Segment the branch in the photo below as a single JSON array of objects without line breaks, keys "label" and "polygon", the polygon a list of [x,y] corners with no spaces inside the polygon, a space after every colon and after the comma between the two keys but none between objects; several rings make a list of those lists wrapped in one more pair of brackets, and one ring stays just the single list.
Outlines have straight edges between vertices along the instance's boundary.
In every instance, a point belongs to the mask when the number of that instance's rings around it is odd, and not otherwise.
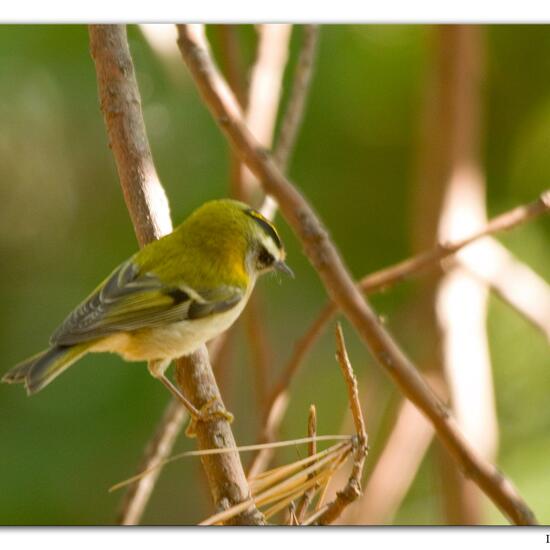
[{"label": "branch", "polygon": [[[141,101],[124,25],[91,25],[89,29],[91,54],[95,62],[101,106],[127,206],[141,246],[171,230],[168,202],[155,170],[146,134],[141,109]],[[238,454],[231,454],[230,460],[214,459],[204,463],[215,503],[217,507],[229,506],[248,498],[248,487]],[[206,348],[204,347],[190,358],[178,361],[175,374],[179,375],[184,363],[186,367],[186,380],[197,380],[184,386],[193,403],[202,405],[199,397],[207,393],[221,401],[208,359]],[[196,429],[200,445],[208,442],[208,448],[214,447],[215,435],[235,446],[228,422],[218,420],[210,422],[199,422]],[[262,523],[262,517],[252,505],[235,520],[242,523]]]},{"label": "branch", "polygon": [[536,523],[533,514],[512,486],[493,465],[484,460],[465,440],[449,412],[432,391],[414,366],[398,347],[356,287],[342,260],[317,216],[302,195],[280,172],[269,155],[257,143],[244,124],[240,110],[227,85],[218,72],[207,49],[201,45],[190,25],[178,25],[178,44],[185,62],[195,80],[204,101],[234,148],[262,184],[265,190],[277,200],[282,213],[298,237],[308,258],[320,277],[327,291],[353,325],[379,364],[390,376],[403,392],[432,422],[439,437],[468,476],[472,477],[493,502],[513,521],[520,524]]},{"label": "branch", "polygon": [[[463,25],[441,25],[434,28],[435,75],[439,84],[434,100],[444,115],[440,117],[431,109],[433,129],[429,138],[421,143],[425,174],[419,174],[419,180],[427,181],[426,174],[437,174],[439,203],[437,207],[437,223],[425,228],[427,235],[438,235],[442,241],[466,236],[487,224],[485,178],[480,160],[481,142],[480,122],[483,118],[481,96],[484,53],[483,29],[479,26]],[[497,454],[498,429],[487,328],[488,286],[473,278],[455,262],[427,291],[425,307],[430,318],[428,335],[437,353],[433,360],[444,375],[448,385],[452,410],[463,433],[486,459],[493,460]],[[440,482],[446,489],[442,499],[442,510],[447,524],[481,524],[481,494],[474,485],[458,475],[449,458],[442,453],[439,462]],[[476,252],[484,240],[460,252],[456,259]],[[433,155],[432,140],[440,142],[440,154]],[[418,198],[425,194],[425,185],[419,182]],[[431,79],[426,83],[429,95],[434,95]],[[417,216],[425,218],[426,208],[417,210]]]},{"label": "branch", "polygon": [[124,27],[112,25],[91,25],[89,29],[90,39],[90,50],[96,69],[100,102],[106,125],[110,146],[113,152],[125,201],[140,247],[172,231],[168,201],[153,162],[141,109],[141,100]]},{"label": "branch", "polygon": [[[223,510],[240,503],[247,501],[250,497],[248,485],[240,459],[239,453],[235,452],[202,456],[201,461],[206,472],[211,492],[217,509]],[[224,405],[209,362],[206,347],[202,346],[199,350],[192,354],[179,360],[176,366],[176,379],[178,384],[199,410],[206,405],[216,403],[223,411]],[[211,420],[197,422],[195,430],[197,437],[199,449],[236,448],[237,446],[228,421],[221,416],[215,415]],[[241,525],[264,524],[263,518],[254,505],[250,505],[240,514],[233,519],[233,523]]]},{"label": "branch", "polygon": [[214,26],[219,36],[221,47],[221,59],[222,67],[227,77],[228,82],[240,105],[244,108],[247,102],[247,92],[244,85],[244,69],[241,54],[241,49],[239,45],[237,25],[231,24],[216,24]]}]

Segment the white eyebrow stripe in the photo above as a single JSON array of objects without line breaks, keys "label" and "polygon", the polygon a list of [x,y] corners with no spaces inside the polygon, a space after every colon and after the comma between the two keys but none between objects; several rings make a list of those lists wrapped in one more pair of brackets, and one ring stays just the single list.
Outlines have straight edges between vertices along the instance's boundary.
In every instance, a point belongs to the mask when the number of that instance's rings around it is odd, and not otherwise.
[{"label": "white eyebrow stripe", "polygon": [[279,260],[281,256],[281,251],[274,242],[272,238],[266,234],[265,238],[262,239],[262,243],[266,249],[273,257],[275,261]]}]

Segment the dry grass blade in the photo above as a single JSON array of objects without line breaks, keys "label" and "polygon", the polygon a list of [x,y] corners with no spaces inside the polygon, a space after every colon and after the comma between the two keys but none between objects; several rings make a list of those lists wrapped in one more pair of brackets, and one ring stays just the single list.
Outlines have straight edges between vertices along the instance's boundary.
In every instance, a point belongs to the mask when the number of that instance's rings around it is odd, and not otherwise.
[{"label": "dry grass blade", "polygon": [[[265,499],[278,492],[292,488],[300,484],[304,486],[308,485],[308,478],[309,474],[315,474],[323,467],[336,463],[343,457],[347,456],[352,449],[352,445],[348,443],[349,444],[344,444],[340,450],[317,461],[311,465],[268,489],[263,493],[261,493],[261,497]],[[258,495],[258,499],[260,499],[260,495]]]},{"label": "dry grass blade", "polygon": [[273,485],[299,470],[301,470],[305,467],[328,456],[332,456],[340,452],[344,446],[350,442],[335,445],[323,451],[286,465],[264,472],[256,478],[249,479],[249,485],[253,493],[257,493],[266,488]]},{"label": "dry grass blade", "polygon": [[[125,480],[110,487],[109,492],[115,491],[123,487],[136,482],[153,472],[157,469],[182,458],[191,457],[202,457],[206,456],[227,454],[237,452],[241,452],[261,450],[266,447],[282,447],[302,444],[311,442],[312,438],[303,438],[293,440],[277,442],[268,444],[260,444],[236,447],[217,448],[205,449],[193,451],[186,451],[165,459],[158,463]],[[324,436],[316,436],[314,440],[319,441],[339,440],[350,441],[350,436],[335,435],[335,436],[326,435]],[[328,451],[332,449],[339,448],[340,444],[326,450]],[[310,460],[314,457],[310,457],[304,460]]]}]

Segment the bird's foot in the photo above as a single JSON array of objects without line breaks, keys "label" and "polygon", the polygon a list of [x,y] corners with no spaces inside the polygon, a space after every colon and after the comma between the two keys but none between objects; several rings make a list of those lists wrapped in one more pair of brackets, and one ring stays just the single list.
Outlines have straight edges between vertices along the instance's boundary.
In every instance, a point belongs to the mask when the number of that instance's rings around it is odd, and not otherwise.
[{"label": "bird's foot", "polygon": [[191,414],[191,419],[187,427],[185,432],[188,437],[196,437],[196,425],[200,422],[209,422],[218,419],[222,419],[232,424],[234,418],[233,414],[226,410],[220,400],[214,397],[205,403],[198,412],[200,414]]}]

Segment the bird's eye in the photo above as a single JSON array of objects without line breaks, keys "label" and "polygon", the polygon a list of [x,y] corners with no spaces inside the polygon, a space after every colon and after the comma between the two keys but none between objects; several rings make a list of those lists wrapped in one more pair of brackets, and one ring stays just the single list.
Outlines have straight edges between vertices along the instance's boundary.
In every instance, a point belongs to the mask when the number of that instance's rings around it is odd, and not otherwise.
[{"label": "bird's eye", "polygon": [[271,253],[267,251],[266,247],[262,247],[259,254],[258,258],[258,262],[260,266],[260,267],[265,268],[270,266],[274,263],[275,259]]}]

